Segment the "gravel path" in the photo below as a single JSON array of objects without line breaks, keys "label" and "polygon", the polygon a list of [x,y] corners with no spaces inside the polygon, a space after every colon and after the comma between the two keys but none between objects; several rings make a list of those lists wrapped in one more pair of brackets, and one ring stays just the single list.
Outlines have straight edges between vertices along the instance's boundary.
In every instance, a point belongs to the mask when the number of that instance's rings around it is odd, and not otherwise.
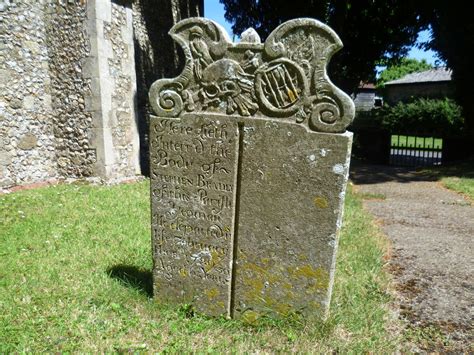
[{"label": "gravel path", "polygon": [[390,269],[394,277],[399,296],[400,315],[409,322],[411,328],[438,329],[446,343],[440,342],[431,348],[421,350],[435,351],[474,352],[472,345],[474,341],[474,251],[473,247],[474,227],[474,206],[460,195],[444,188],[439,183],[408,169],[383,166],[371,166],[357,165],[352,169],[351,178],[358,192],[365,194],[365,207],[379,220],[382,230],[392,242],[393,254],[390,264]]}]

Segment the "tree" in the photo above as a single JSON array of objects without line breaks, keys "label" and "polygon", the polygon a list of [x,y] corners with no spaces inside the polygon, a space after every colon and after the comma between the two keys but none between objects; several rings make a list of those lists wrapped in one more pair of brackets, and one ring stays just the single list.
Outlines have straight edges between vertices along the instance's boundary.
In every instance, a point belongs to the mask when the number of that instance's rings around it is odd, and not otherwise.
[{"label": "tree", "polygon": [[418,31],[427,28],[427,23],[417,7],[418,2],[390,0],[386,1],[366,0],[325,0],[321,1],[311,0],[220,0],[225,6],[225,18],[231,22],[234,33],[240,33],[249,27],[253,27],[264,40],[272,30],[284,21],[299,17],[313,17],[327,24],[334,29],[344,43],[344,49],[333,57],[329,69],[331,79],[340,87],[351,94],[361,81],[375,81],[375,66],[382,61],[388,64],[395,62],[406,55],[410,46],[415,43]]},{"label": "tree", "polygon": [[385,83],[389,81],[395,80],[403,77],[408,74],[425,71],[434,68],[431,64],[427,63],[425,59],[420,61],[416,59],[408,58],[402,58],[399,63],[389,66],[384,70],[381,73],[377,81],[377,88],[383,88]]},{"label": "tree", "polygon": [[[442,59],[446,62],[448,67],[453,70],[453,79],[456,89],[456,94],[458,101],[462,107],[465,120],[465,132],[474,138],[474,101],[472,98],[472,91],[474,80],[474,72],[472,68],[472,50],[474,47],[474,23],[470,11],[466,11],[462,4],[455,5],[449,2],[441,0],[436,0],[433,4],[430,22],[432,38],[426,45],[426,48],[437,51]],[[474,153],[474,143],[469,147]]]}]

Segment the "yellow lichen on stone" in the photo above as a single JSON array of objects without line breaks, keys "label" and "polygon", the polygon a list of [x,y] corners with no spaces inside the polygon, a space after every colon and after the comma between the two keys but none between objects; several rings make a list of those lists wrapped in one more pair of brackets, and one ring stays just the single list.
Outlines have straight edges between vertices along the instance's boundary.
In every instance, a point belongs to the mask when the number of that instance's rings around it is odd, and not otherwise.
[{"label": "yellow lichen on stone", "polygon": [[286,316],[290,311],[292,307],[291,306],[291,305],[284,303],[278,303],[274,305],[271,308],[281,315]]},{"label": "yellow lichen on stone", "polygon": [[262,298],[263,304],[269,311],[278,313],[279,314],[285,316],[289,313],[292,307],[288,303],[284,303],[276,300],[268,296]]},{"label": "yellow lichen on stone", "polygon": [[312,266],[307,264],[301,267],[296,267],[293,271],[294,275],[297,276],[303,276],[309,278],[316,277],[320,276],[319,275],[318,269],[313,269],[313,267]]},{"label": "yellow lichen on stone", "polygon": [[242,280],[246,287],[245,292],[245,297],[249,300],[260,302],[263,300],[262,296],[263,296],[265,284],[264,281],[267,274],[267,270],[253,263],[245,263],[241,266],[246,276]]},{"label": "yellow lichen on stone", "polygon": [[243,250],[238,250],[237,253],[238,257],[240,260],[244,260],[247,259],[247,254],[242,251]]},{"label": "yellow lichen on stone", "polygon": [[315,291],[320,290],[326,290],[329,286],[329,275],[327,271],[320,267],[314,269],[311,265],[307,264],[296,268],[292,267],[288,268],[288,272],[295,277],[302,277],[313,281],[311,284],[310,288]]},{"label": "yellow lichen on stone", "polygon": [[263,290],[264,286],[264,281],[263,283],[262,279],[251,277],[245,280],[245,284],[252,290],[248,293],[255,294],[256,296],[252,298],[260,297],[259,296]]},{"label": "yellow lichen on stone", "polygon": [[242,318],[244,322],[249,324],[253,324],[257,321],[260,316],[260,314],[254,311],[250,310],[249,310],[245,312],[244,311]]},{"label": "yellow lichen on stone", "polygon": [[302,254],[299,256],[299,260],[302,261],[306,261],[308,260],[308,256],[306,254]]},{"label": "yellow lichen on stone", "polygon": [[205,267],[205,271],[208,272],[214,268],[219,262],[223,254],[218,252],[218,251],[213,250],[211,251],[211,255],[210,260],[204,263]]},{"label": "yellow lichen on stone", "polygon": [[219,290],[216,288],[212,288],[207,290],[206,289],[205,293],[209,300],[213,300],[215,298],[219,295]]},{"label": "yellow lichen on stone", "polygon": [[290,302],[282,302],[282,300],[274,298],[265,293],[272,288],[277,288],[284,287],[288,289],[285,299],[287,301],[291,300],[294,295],[290,290],[292,289],[292,284],[283,280],[280,273],[276,273],[272,272],[268,264],[272,261],[268,258],[263,258],[262,261],[263,266],[252,263],[246,263],[241,266],[246,273],[246,277],[242,279],[246,287],[245,294],[246,299],[261,305],[270,312],[274,312],[286,316],[291,310]]},{"label": "yellow lichen on stone", "polygon": [[257,264],[248,262],[248,263],[243,264],[242,267],[244,269],[250,270],[258,274],[266,274],[267,272],[267,270]]},{"label": "yellow lichen on stone", "polygon": [[314,198],[314,203],[317,207],[322,208],[327,208],[328,206],[328,202],[326,198],[317,196],[319,197],[317,197]]}]

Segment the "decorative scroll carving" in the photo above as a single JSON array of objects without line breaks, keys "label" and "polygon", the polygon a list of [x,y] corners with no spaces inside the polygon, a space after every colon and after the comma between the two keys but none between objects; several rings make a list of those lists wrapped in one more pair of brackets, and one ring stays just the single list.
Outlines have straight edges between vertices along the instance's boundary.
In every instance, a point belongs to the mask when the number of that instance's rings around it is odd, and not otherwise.
[{"label": "decorative scroll carving", "polygon": [[242,43],[232,43],[224,29],[212,21],[201,18],[191,18],[180,22],[171,29],[170,34],[182,47],[185,55],[185,66],[183,72],[176,79],[159,79],[150,87],[150,102],[156,114],[163,117],[177,117],[184,112],[197,112],[222,113],[244,117],[275,117],[307,125],[311,130],[330,133],[344,132],[354,117],[354,106],[352,100],[341,90],[332,84],[326,73],[326,67],[332,55],[342,47],[342,43],[336,34],[327,26],[313,19],[298,19],[289,21],[276,28],[262,45],[255,30],[251,29],[244,32]]}]

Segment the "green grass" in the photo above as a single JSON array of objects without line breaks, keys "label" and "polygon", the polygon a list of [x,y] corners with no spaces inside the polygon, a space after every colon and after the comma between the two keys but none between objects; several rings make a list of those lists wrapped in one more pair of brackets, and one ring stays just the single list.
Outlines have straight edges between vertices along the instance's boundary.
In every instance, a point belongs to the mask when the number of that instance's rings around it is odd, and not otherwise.
[{"label": "green grass", "polygon": [[443,177],[442,182],[447,188],[458,192],[466,196],[474,203],[474,178],[464,177]]},{"label": "green grass", "polygon": [[383,256],[387,246],[386,241],[377,231],[369,216],[361,207],[361,200],[349,191],[346,201],[344,228],[341,237],[330,317],[325,323],[266,319],[255,325],[247,325],[239,321],[209,318],[198,315],[190,316],[187,307],[160,306],[150,298],[151,266],[148,181],[110,187],[99,187],[84,185],[59,185],[0,196],[0,353],[17,352],[43,352],[152,351],[175,352],[191,351],[206,352],[355,352],[390,353],[396,350],[400,338],[391,330],[396,324],[387,308],[391,298],[387,292],[388,280],[383,268]]},{"label": "green grass", "polygon": [[427,137],[426,138],[413,136],[395,135],[391,135],[391,146],[394,147],[402,147],[400,148],[406,147],[432,149],[442,149],[443,140],[441,138]]},{"label": "green grass", "polygon": [[463,195],[473,203],[474,203],[474,161],[473,159],[440,167],[425,169],[420,171],[421,174],[426,174],[437,179],[447,188],[457,192]]},{"label": "green grass", "polygon": [[441,181],[444,186],[457,192],[462,194],[468,198],[472,202],[474,202],[474,160],[470,160],[459,164],[450,166],[446,166],[439,170],[441,177]]}]

